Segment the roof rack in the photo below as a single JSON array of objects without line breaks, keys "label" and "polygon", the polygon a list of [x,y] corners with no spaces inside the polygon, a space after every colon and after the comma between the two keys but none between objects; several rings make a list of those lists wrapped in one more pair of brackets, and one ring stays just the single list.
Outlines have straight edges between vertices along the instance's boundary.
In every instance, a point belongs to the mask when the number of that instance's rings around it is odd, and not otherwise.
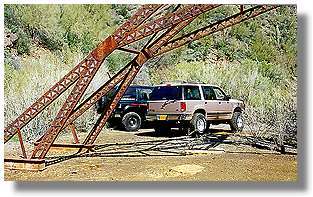
[{"label": "roof rack", "polygon": [[177,83],[184,84],[188,83],[195,84],[202,84],[203,82],[196,81],[192,81],[178,80],[174,80],[172,81],[162,81],[161,84],[172,83]]}]

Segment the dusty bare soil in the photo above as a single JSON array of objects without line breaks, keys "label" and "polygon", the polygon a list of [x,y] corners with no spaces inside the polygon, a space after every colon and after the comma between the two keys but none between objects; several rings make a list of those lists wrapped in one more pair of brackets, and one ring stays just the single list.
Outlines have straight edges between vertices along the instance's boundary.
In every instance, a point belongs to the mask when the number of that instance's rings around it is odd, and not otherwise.
[{"label": "dusty bare soil", "polygon": [[[205,151],[190,151],[191,155],[181,156],[170,155],[156,156],[146,156],[130,157],[123,155],[112,157],[103,157],[73,158],[62,162],[47,166],[44,171],[36,172],[5,169],[5,180],[8,181],[297,181],[297,160],[296,155],[282,155],[275,152],[253,148],[248,146],[240,145],[241,146],[221,143]],[[138,132],[132,133],[114,130],[104,132],[99,136],[98,143],[118,143],[165,139],[178,136],[154,136],[153,131],[144,129]],[[10,157],[18,155],[18,142],[10,142],[5,145],[5,156]],[[50,155],[57,153],[69,153],[69,149],[52,148]],[[69,142],[72,140],[67,133],[58,140],[60,142]],[[84,137],[85,133],[79,133],[80,137]],[[26,146],[31,149],[31,144]],[[227,130],[222,132],[227,134]]]}]

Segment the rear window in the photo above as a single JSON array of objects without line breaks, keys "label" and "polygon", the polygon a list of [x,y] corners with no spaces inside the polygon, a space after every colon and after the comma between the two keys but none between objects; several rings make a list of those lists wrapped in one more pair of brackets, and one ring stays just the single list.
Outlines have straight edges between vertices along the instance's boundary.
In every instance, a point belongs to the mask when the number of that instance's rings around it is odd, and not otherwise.
[{"label": "rear window", "polygon": [[179,86],[158,86],[160,87],[155,87],[152,92],[150,96],[150,100],[181,100],[182,98],[182,93],[181,89],[183,89]]}]

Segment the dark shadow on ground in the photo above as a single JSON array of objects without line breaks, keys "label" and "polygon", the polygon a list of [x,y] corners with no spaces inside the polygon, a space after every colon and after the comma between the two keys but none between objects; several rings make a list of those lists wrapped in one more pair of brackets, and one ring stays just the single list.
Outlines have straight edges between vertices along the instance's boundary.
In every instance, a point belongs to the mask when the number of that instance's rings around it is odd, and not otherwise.
[{"label": "dark shadow on ground", "polygon": [[[135,135],[139,136],[154,137],[179,137],[187,135],[182,131],[178,129],[171,129],[171,131],[169,132],[156,132],[153,130],[140,132],[135,134]],[[220,134],[218,133],[223,133],[228,135],[233,133],[232,131],[224,129],[217,129],[213,128],[215,129],[209,129],[209,130],[206,134],[213,135]]]}]

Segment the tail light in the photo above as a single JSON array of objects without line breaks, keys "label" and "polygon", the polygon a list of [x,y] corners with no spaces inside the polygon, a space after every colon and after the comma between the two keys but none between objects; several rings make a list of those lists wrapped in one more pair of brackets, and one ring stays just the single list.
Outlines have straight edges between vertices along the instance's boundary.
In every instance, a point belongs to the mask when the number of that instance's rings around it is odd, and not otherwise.
[{"label": "tail light", "polygon": [[187,111],[186,110],[186,102],[181,102],[180,104],[180,108],[181,112]]}]

